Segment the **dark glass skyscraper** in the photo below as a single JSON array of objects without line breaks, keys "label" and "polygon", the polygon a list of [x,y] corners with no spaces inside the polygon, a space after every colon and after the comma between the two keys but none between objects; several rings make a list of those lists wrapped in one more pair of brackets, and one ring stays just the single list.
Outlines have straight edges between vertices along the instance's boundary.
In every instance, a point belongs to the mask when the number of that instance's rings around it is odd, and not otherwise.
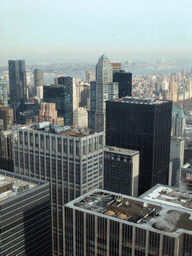
[{"label": "dark glass skyscraper", "polygon": [[26,77],[25,64],[25,60],[9,60],[9,76],[10,94],[10,102],[12,106],[14,106],[14,102],[17,103],[25,103],[27,100],[27,94]]},{"label": "dark glass skyscraper", "polygon": [[95,129],[95,120],[96,104],[96,81],[91,81],[90,84],[90,108],[88,121],[88,125],[90,129]]},{"label": "dark glass skyscraper", "polygon": [[119,84],[119,98],[127,96],[131,96],[132,94],[132,73],[125,72],[124,70],[116,70],[115,72],[114,70],[113,78],[113,82],[118,82]]},{"label": "dark glass skyscraper", "polygon": [[106,106],[106,144],[110,146],[115,146],[123,148],[132,149],[140,151],[140,161],[139,184],[139,194],[143,193],[157,183],[168,184],[169,167],[170,147],[171,125],[171,121],[172,101],[161,101],[153,99],[143,99],[131,97],[126,97],[121,100],[115,100],[107,101]]},{"label": "dark glass skyscraper", "polygon": [[66,87],[69,91],[70,95],[70,117],[71,123],[69,124],[73,125],[73,114],[74,110],[78,108],[79,107],[77,102],[77,98],[76,87],[75,78],[71,77],[58,77],[58,85],[62,85]]},{"label": "dark glass skyscraper", "polygon": [[58,113],[58,117],[64,117],[64,121],[65,125],[71,125],[72,119],[71,121],[70,108],[70,88],[68,88],[65,86],[44,86],[43,89],[43,101],[45,102],[49,102],[56,103],[56,109]]}]

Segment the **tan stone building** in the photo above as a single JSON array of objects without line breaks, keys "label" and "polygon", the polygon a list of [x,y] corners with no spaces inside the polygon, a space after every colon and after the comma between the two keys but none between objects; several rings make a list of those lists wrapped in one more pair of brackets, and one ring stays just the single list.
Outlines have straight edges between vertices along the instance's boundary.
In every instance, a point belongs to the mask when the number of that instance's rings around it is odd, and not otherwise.
[{"label": "tan stone building", "polygon": [[56,104],[54,103],[50,103],[45,102],[41,103],[41,109],[39,111],[39,116],[35,116],[35,122],[39,122],[48,121],[51,123],[49,124],[61,124],[59,125],[64,126],[64,118],[58,117],[57,116]]}]

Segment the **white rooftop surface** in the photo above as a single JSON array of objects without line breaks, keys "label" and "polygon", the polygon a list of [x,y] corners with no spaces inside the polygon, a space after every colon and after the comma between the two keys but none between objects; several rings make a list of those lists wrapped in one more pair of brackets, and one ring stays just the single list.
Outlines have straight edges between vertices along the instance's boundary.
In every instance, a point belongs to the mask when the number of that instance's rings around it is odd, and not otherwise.
[{"label": "white rooftop surface", "polygon": [[[29,185],[29,189],[34,188],[32,187],[38,186],[37,184],[21,180],[15,177],[3,176],[5,175],[0,174],[0,187],[4,186],[4,185],[12,183],[13,185],[13,189],[11,190],[6,191],[2,193],[0,193],[0,202],[1,202],[13,196],[19,195],[18,194],[17,189],[25,185]],[[23,192],[26,191],[25,189]],[[19,194],[22,193],[21,191]]]},{"label": "white rooftop surface", "polygon": [[[186,191],[186,193],[178,189],[165,186],[161,185],[160,186],[150,192],[148,193],[150,194],[144,194],[144,196],[141,196],[142,199],[147,200],[161,204],[164,204],[169,206],[178,207],[184,209],[190,209],[184,205],[187,203],[187,201],[184,197],[186,196],[192,200],[192,193],[190,193]],[[174,197],[169,194],[172,194],[173,196],[173,193],[177,193],[178,197]],[[164,191],[167,193],[162,193],[160,192]]]}]

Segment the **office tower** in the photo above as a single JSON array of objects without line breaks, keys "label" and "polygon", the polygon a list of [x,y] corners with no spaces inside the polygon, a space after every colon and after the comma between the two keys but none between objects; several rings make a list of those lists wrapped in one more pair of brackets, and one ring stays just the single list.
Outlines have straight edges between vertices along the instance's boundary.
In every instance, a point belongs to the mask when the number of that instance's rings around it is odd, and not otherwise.
[{"label": "office tower", "polygon": [[117,87],[115,88],[117,89],[113,90],[116,95],[111,95],[113,99],[118,97],[118,83],[113,83],[113,69],[108,57],[105,53],[100,58],[96,66],[96,103],[95,124],[95,129],[98,131],[104,131],[104,135],[105,134],[106,114],[106,101],[111,98],[109,95],[109,91],[113,91],[112,90],[112,88]]},{"label": "office tower", "polygon": [[172,170],[170,170],[169,179],[169,185],[172,186],[178,186],[179,184],[180,177],[181,173],[180,174],[182,165],[183,167],[184,161],[184,153],[185,141],[185,137],[181,137],[173,136],[171,138],[170,156],[170,160],[172,163]]},{"label": "office tower", "polygon": [[9,125],[13,124],[13,109],[12,109],[8,107],[3,106],[5,105],[0,105],[0,119],[4,120],[3,121],[4,126],[4,130],[7,130],[9,126]]},{"label": "office tower", "polygon": [[70,88],[60,85],[58,86],[44,86],[43,89],[43,101],[45,102],[54,103],[56,104],[56,108],[58,115],[58,117],[63,117],[64,119],[65,125],[71,125],[73,121],[72,119],[71,121],[71,105]]},{"label": "office tower", "polygon": [[12,139],[12,130],[3,130],[5,131],[0,131],[0,169],[8,170],[9,171],[13,171],[14,169],[13,160],[13,156],[12,152],[13,148]]},{"label": "office tower", "polygon": [[121,63],[111,63],[112,65],[113,71],[120,70],[121,70]]},{"label": "office tower", "polygon": [[182,109],[178,108],[173,108],[172,113],[172,136],[176,136],[178,137],[185,136],[186,122],[186,118]]},{"label": "office tower", "polygon": [[132,94],[132,73],[125,72],[124,70],[121,70],[114,72],[113,76],[113,80],[114,82],[118,82],[119,86],[119,91],[118,98],[124,97],[127,96],[131,96]]},{"label": "office tower", "polygon": [[41,100],[42,98],[43,100],[43,86],[39,86],[38,88],[37,86],[37,98]]},{"label": "office tower", "polygon": [[124,194],[137,197],[138,196],[139,168],[139,151],[132,150],[114,147],[106,146],[104,149],[104,189],[118,193]]},{"label": "office tower", "polygon": [[171,99],[173,102],[177,102],[177,82],[174,81],[174,76],[175,75],[171,74],[171,77],[169,85],[169,90],[171,94]]},{"label": "office tower", "polygon": [[59,125],[64,126],[64,118],[58,117],[57,116],[56,104],[54,103],[48,103],[44,102],[42,103],[41,104],[41,109],[39,111],[39,116],[35,116],[35,122],[38,122],[49,121],[50,124],[61,124]]},{"label": "office tower", "polygon": [[96,104],[96,81],[91,81],[90,84],[90,111],[88,113],[88,127],[91,129],[95,129],[95,120]]},{"label": "office tower", "polygon": [[76,84],[77,98],[78,105],[81,107],[87,107],[87,101],[90,97],[90,85],[86,84],[83,84],[85,83],[81,81],[81,83],[80,84]]},{"label": "office tower", "polygon": [[172,102],[153,99],[145,99],[134,97],[125,97],[122,99],[107,101],[106,106],[106,145],[136,150],[140,151],[139,191],[139,195],[144,192],[157,183],[168,184],[169,169],[170,147],[171,125],[171,120]]},{"label": "office tower", "polygon": [[59,127],[55,125],[50,125],[45,122],[34,125],[19,127],[15,127],[15,139],[13,147],[14,151],[14,172],[43,180],[49,181],[51,189],[51,199],[53,219],[52,218],[53,238],[53,255],[64,255],[63,250],[63,231],[62,206],[66,203],[83,194],[96,188],[103,188],[103,136],[103,132],[98,132],[86,131],[82,132],[75,129],[70,129],[70,127]]},{"label": "office tower", "polygon": [[27,90],[26,77],[25,64],[25,60],[9,60],[9,76],[10,94],[10,103],[12,107],[13,107],[19,103],[25,103],[27,100]]},{"label": "office tower", "polygon": [[43,70],[41,69],[35,69],[34,72],[34,84],[35,88],[40,87],[38,86],[43,86],[44,85],[43,80]]},{"label": "office tower", "polygon": [[80,128],[88,128],[88,113],[86,109],[82,107],[78,108],[74,111],[73,116],[73,126]]},{"label": "office tower", "polygon": [[75,78],[69,77],[58,77],[58,84],[61,85],[66,86],[70,91],[70,112],[71,124],[72,126],[73,118],[73,111],[77,108],[79,107],[77,99],[77,95],[76,88]]},{"label": "office tower", "polygon": [[49,183],[10,172],[0,170],[0,201],[1,217],[0,221],[1,229],[1,238],[0,251],[2,256],[23,255],[33,256],[36,255],[51,255],[51,222],[50,199],[50,194]]},{"label": "office tower", "polygon": [[[82,256],[87,255],[91,256],[96,255],[106,255],[115,256],[120,255],[161,256],[191,255],[192,251],[191,242],[192,244],[192,230],[191,232],[192,222],[191,218],[192,210],[187,205],[183,207],[181,201],[176,204],[170,202],[166,202],[165,194],[162,194],[162,204],[159,204],[158,200],[150,201],[147,199],[136,198],[104,190],[100,190],[96,189],[70,202],[64,206],[65,214],[65,255],[75,255]],[[190,200],[192,198],[190,194],[187,202],[192,207]],[[175,203],[174,197],[169,196]],[[161,191],[160,192],[153,196],[158,196]],[[182,201],[182,196],[179,197]]]},{"label": "office tower", "polygon": [[7,107],[8,107],[8,104],[7,93],[8,95],[7,90],[7,83],[2,76],[1,78],[0,76],[0,104],[2,104]]},{"label": "office tower", "polygon": [[93,70],[89,70],[87,71],[86,72],[86,81],[89,83],[95,79],[94,75],[95,77],[95,75]]}]

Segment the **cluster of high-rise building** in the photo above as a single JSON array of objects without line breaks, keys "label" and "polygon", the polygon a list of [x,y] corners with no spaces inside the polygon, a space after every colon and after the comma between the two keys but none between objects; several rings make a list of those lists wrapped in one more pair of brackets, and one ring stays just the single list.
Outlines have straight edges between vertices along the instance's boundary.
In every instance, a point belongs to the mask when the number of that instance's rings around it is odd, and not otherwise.
[{"label": "cluster of high-rise building", "polygon": [[[34,86],[27,86],[25,64],[24,60],[9,61],[9,74],[10,96],[8,100],[7,80],[2,77],[0,81],[0,168],[8,171],[0,170],[1,250],[2,255],[93,255],[128,255],[159,255],[163,256],[192,255],[191,192],[183,192],[183,187],[191,189],[192,180],[191,161],[184,165],[185,130],[186,119],[182,109],[173,107],[172,102],[178,101],[179,83],[190,83],[190,79],[184,71],[181,77],[172,75],[168,78],[152,77],[152,81],[142,80],[138,77],[132,79],[132,74],[121,69],[121,63],[111,63],[107,55],[103,53],[97,62],[95,77],[93,70],[87,70],[85,81],[67,76],[58,76],[52,85],[44,85],[42,69],[34,69]],[[146,90],[149,82],[152,92]],[[155,92],[157,97],[153,97]]]}]

